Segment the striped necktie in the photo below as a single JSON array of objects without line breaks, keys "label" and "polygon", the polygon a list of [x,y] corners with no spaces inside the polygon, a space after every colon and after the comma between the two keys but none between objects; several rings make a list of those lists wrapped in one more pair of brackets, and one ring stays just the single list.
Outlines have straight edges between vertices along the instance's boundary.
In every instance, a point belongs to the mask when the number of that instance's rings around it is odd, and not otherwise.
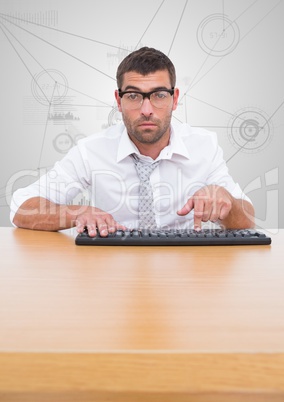
[{"label": "striped necktie", "polygon": [[150,180],[150,176],[153,171],[158,165],[160,161],[155,162],[151,164],[149,163],[142,162],[136,155],[132,155],[136,168],[138,176],[140,180],[138,209],[139,215],[139,229],[154,229],[157,227],[155,217],[153,195]]}]

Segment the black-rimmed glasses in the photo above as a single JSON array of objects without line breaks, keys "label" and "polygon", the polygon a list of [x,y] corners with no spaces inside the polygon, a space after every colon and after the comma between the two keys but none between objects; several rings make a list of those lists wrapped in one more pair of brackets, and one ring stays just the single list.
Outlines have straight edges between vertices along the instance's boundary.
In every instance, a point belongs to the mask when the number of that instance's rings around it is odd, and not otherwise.
[{"label": "black-rimmed glasses", "polygon": [[157,108],[166,108],[170,103],[171,98],[174,93],[174,88],[170,89],[166,89],[154,90],[149,92],[129,91],[121,91],[119,88],[118,94],[123,100],[125,108],[134,110],[140,108],[145,98],[148,98],[153,106]]}]

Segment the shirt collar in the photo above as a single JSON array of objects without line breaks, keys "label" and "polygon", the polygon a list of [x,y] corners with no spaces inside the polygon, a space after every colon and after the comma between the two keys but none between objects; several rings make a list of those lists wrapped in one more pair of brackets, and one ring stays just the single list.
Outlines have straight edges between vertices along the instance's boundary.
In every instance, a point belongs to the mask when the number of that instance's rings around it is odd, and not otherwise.
[{"label": "shirt collar", "polygon": [[176,154],[184,157],[188,159],[190,158],[188,150],[184,143],[183,139],[182,138],[182,125],[179,126],[175,125],[171,125],[171,134],[170,141],[169,145],[162,150],[159,157],[162,159],[171,159],[173,154]]},{"label": "shirt collar", "polygon": [[[171,124],[171,134],[170,141],[169,145],[164,148],[161,152],[157,160],[164,159],[171,159],[173,154],[177,154],[189,159],[189,154],[187,149],[182,139],[182,134],[178,127],[174,127]],[[138,149],[128,136],[126,128],[124,128],[120,140],[118,148],[117,157],[117,163],[118,163],[128,156],[134,153],[138,155],[140,154]]]},{"label": "shirt collar", "polygon": [[139,151],[137,147],[135,145],[130,139],[127,132],[126,128],[124,128],[119,142],[117,154],[117,163],[118,163],[128,156],[134,153],[138,154],[139,156]]}]

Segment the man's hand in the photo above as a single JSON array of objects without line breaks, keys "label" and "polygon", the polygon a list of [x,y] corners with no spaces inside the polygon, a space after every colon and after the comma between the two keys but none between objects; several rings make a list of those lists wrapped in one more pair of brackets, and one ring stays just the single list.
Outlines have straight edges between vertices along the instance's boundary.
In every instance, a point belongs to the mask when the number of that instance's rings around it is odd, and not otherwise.
[{"label": "man's hand", "polygon": [[214,222],[218,222],[228,228],[248,228],[254,226],[253,218],[254,216],[254,211],[252,205],[246,201],[236,199],[223,187],[215,185],[211,185],[204,187],[197,191],[195,193],[177,213],[178,215],[183,216],[187,214],[194,209],[194,230],[201,230],[201,222],[205,222],[209,221]]},{"label": "man's hand", "polygon": [[96,236],[98,230],[101,236],[106,237],[108,233],[112,233],[119,229],[125,230],[126,228],[115,221],[111,215],[97,208],[89,206],[71,205],[62,205],[56,204],[44,198],[38,197],[34,197],[24,202],[20,207],[14,217],[14,224],[19,227],[38,230],[56,231],[70,228],[76,226],[78,233],[82,233],[87,226],[89,235],[92,237]]},{"label": "man's hand", "polygon": [[94,238],[97,234],[98,231],[102,237],[106,237],[110,233],[114,233],[119,229],[126,230],[126,227],[117,223],[111,215],[98,208],[92,207],[87,207],[83,213],[77,215],[75,222],[76,230],[77,228],[78,233],[82,233],[87,226],[89,236]]}]

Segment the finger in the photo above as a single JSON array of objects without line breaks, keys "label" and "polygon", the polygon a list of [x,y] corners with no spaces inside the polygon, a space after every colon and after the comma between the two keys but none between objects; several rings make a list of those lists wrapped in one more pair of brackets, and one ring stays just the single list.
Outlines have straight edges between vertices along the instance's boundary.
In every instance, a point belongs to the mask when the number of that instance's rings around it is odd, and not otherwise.
[{"label": "finger", "polygon": [[224,203],[221,207],[219,215],[220,220],[221,220],[225,219],[228,215],[231,209],[231,203]]},{"label": "finger", "polygon": [[109,232],[107,222],[106,224],[105,220],[99,219],[97,221],[97,226],[100,236],[105,237],[107,236]]},{"label": "finger", "polygon": [[83,232],[85,229],[85,224],[84,226],[81,222],[77,221],[76,220],[75,225],[76,229],[78,233],[83,233]]},{"label": "finger", "polygon": [[113,218],[111,215],[106,214],[100,218],[97,219],[97,224],[99,231],[100,235],[103,237],[107,236],[109,233],[113,233],[116,232],[117,228],[117,223]]},{"label": "finger", "polygon": [[211,198],[207,199],[206,200],[204,203],[204,207],[202,221],[204,222],[208,222],[206,221],[211,220],[213,204],[213,202]]},{"label": "finger", "polygon": [[126,227],[122,225],[115,221],[111,215],[107,215],[105,221],[106,222],[108,231],[109,233],[113,233],[117,231],[118,229],[125,230],[126,230]]},{"label": "finger", "polygon": [[116,222],[116,230],[120,230],[124,231],[127,230],[127,227],[123,225]]},{"label": "finger", "polygon": [[213,208],[211,213],[210,220],[212,222],[217,222],[220,217],[221,205],[220,205],[217,203],[215,203],[214,208]]},{"label": "finger", "polygon": [[97,227],[96,223],[91,223],[93,224],[87,224],[88,234],[91,237],[95,237],[98,233],[97,231]]},{"label": "finger", "polygon": [[194,229],[197,230],[201,230],[201,223],[203,219],[204,211],[204,200],[200,199],[198,199],[195,201],[194,208]]},{"label": "finger", "polygon": [[118,230],[122,230],[124,231],[128,229],[125,226],[118,223],[114,221],[113,221],[109,223],[104,222],[100,223],[98,223],[98,228],[100,236],[105,237],[110,233],[114,233]]},{"label": "finger", "polygon": [[127,227],[117,222],[111,217],[112,218],[106,219],[107,229],[109,233],[113,233],[117,231],[118,230],[123,230],[123,231],[127,230]]},{"label": "finger", "polygon": [[86,227],[87,222],[83,219],[77,219],[75,222],[75,226],[78,233],[83,233]]},{"label": "finger", "polygon": [[99,225],[98,227],[101,235],[104,235],[110,233],[114,233],[116,230],[115,222],[112,220],[105,220],[104,223],[100,224]]},{"label": "finger", "polygon": [[97,235],[96,224],[94,223],[89,225],[86,219],[77,219],[75,225],[76,225],[76,229],[78,233],[83,233],[86,227],[88,231],[88,235],[91,237],[95,237]]},{"label": "finger", "polygon": [[192,198],[190,198],[187,202],[181,209],[177,211],[177,214],[181,216],[187,215],[194,207],[194,199]]}]

